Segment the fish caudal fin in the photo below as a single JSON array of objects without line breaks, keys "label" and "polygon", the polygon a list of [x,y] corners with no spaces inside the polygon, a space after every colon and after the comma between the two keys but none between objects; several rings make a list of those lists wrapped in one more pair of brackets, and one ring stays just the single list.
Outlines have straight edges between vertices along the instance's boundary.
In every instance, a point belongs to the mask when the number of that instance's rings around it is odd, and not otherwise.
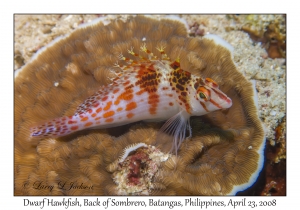
[{"label": "fish caudal fin", "polygon": [[78,128],[77,122],[72,119],[74,117],[70,116],[72,117],[65,117],[57,118],[53,120],[44,122],[37,125],[31,127],[30,132],[31,130],[31,136],[34,137],[55,137],[64,136],[69,134],[79,129]]}]

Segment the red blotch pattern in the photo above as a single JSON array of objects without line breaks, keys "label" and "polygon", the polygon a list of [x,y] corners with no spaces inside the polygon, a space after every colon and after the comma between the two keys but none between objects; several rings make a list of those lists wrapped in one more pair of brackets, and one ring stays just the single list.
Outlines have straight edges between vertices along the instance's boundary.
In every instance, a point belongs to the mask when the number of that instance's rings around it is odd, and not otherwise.
[{"label": "red blotch pattern", "polygon": [[134,102],[130,102],[130,103],[126,105],[126,109],[124,110],[129,111],[135,109],[137,106],[138,105]]},{"label": "red blotch pattern", "polygon": [[133,113],[128,113],[127,116],[128,119],[132,118],[134,115]]}]

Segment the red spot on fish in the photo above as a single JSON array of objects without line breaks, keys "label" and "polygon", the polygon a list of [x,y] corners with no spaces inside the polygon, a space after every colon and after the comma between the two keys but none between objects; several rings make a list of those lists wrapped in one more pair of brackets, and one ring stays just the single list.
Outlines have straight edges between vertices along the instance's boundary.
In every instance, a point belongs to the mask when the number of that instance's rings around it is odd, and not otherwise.
[{"label": "red spot on fish", "polygon": [[78,126],[73,126],[69,129],[73,130],[77,130],[78,128]]},{"label": "red spot on fish", "polygon": [[151,104],[155,104],[159,102],[159,95],[157,94],[150,94],[148,98],[148,103]]},{"label": "red spot on fish", "polygon": [[124,108],[120,107],[116,110],[119,112],[123,110],[123,109]]},{"label": "red spot on fish", "polygon": [[87,127],[91,126],[93,123],[92,122],[88,122],[83,126]]},{"label": "red spot on fish", "polygon": [[113,118],[109,118],[104,121],[106,122],[113,122],[115,120]]},{"label": "red spot on fish", "polygon": [[102,108],[101,107],[97,109],[96,112],[98,113],[102,111]]},{"label": "red spot on fish", "polygon": [[129,89],[130,89],[134,87],[134,85],[132,84],[130,85],[124,88],[126,89],[124,90]]},{"label": "red spot on fish", "polygon": [[120,103],[120,99],[117,99],[114,103],[114,105],[118,105]]},{"label": "red spot on fish", "polygon": [[88,120],[88,117],[84,117],[80,120],[83,122]]},{"label": "red spot on fish", "polygon": [[148,98],[148,104],[150,104],[150,106],[149,110],[150,114],[156,114],[156,112],[159,100],[159,95],[155,93],[154,94],[150,94]]},{"label": "red spot on fish", "polygon": [[93,117],[97,116],[96,112],[95,114],[94,112],[91,116]]},{"label": "red spot on fish", "polygon": [[104,96],[102,99],[102,101],[106,101],[108,98],[108,96]]},{"label": "red spot on fish", "polygon": [[171,102],[168,104],[171,106],[175,105]]},{"label": "red spot on fish", "polygon": [[135,115],[132,113],[128,113],[127,115],[127,119],[128,117],[129,119],[133,117]]},{"label": "red spot on fish", "polygon": [[69,123],[67,124],[76,124],[77,122],[78,121],[71,120],[67,122]]},{"label": "red spot on fish", "polygon": [[126,105],[126,111],[129,111],[136,108],[137,106],[138,105],[134,102],[130,102],[130,103]]},{"label": "red spot on fish", "polygon": [[109,110],[112,104],[112,102],[110,100],[103,109],[105,111]]},{"label": "red spot on fish", "polygon": [[180,67],[180,63],[176,61],[175,61],[171,64],[169,65],[175,70],[179,68]]},{"label": "red spot on fish", "polygon": [[94,103],[93,106],[95,108],[97,108],[99,104],[100,103]]},{"label": "red spot on fish", "polygon": [[150,114],[156,114],[156,107],[150,107],[149,110]]},{"label": "red spot on fish", "polygon": [[116,113],[113,111],[109,111],[103,114],[104,119],[105,118],[107,118],[112,116]]},{"label": "red spot on fish", "polygon": [[131,81],[126,81],[123,85],[125,86],[131,83],[129,82]]},{"label": "red spot on fish", "polygon": [[123,97],[124,100],[129,100],[133,99],[133,95],[131,94],[129,94]]},{"label": "red spot on fish", "polygon": [[120,100],[131,100],[133,97],[133,90],[131,89],[127,89],[127,90],[118,96],[118,97],[114,103],[116,105],[118,105],[120,102]]},{"label": "red spot on fish", "polygon": [[113,89],[113,94],[115,94],[121,89],[117,88],[114,90]]}]

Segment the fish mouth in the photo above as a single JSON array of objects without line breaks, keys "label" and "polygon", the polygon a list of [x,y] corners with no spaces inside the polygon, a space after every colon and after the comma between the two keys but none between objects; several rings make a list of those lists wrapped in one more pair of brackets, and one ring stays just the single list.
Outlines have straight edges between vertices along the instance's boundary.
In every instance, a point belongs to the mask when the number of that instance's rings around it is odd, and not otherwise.
[{"label": "fish mouth", "polygon": [[232,100],[224,93],[219,90],[215,89],[211,89],[217,94],[218,98],[218,102],[221,107],[225,109],[226,108],[230,108],[232,105]]}]

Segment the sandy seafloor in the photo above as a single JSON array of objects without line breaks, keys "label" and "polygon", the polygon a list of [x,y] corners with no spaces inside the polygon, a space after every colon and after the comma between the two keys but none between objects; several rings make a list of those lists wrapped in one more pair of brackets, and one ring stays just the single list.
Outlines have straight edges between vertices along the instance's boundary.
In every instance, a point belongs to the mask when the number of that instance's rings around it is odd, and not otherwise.
[{"label": "sandy seafloor", "polygon": [[[195,23],[199,23],[199,29],[205,34],[209,33],[218,35],[231,44],[234,48],[234,60],[239,71],[249,80],[255,80],[258,99],[258,104],[259,116],[263,123],[266,131],[267,145],[274,148],[280,144],[276,151],[281,151],[273,154],[271,162],[277,164],[285,160],[285,142],[286,144],[285,134],[286,128],[282,121],[285,121],[286,109],[286,67],[285,58],[275,58],[277,59],[268,58],[267,53],[261,43],[252,41],[247,33],[240,30],[241,27],[249,22],[249,15],[232,16],[228,15],[179,15],[191,26]],[[37,50],[46,45],[54,39],[59,36],[67,34],[76,29],[80,24],[89,22],[102,15],[73,15],[15,15],[15,35],[14,39],[15,43],[14,68],[16,70],[20,68],[28,62]],[[250,23],[255,23],[257,28],[264,28],[272,21],[276,20],[283,21],[283,15],[256,15],[251,17]],[[107,15],[113,19],[119,15]],[[278,127],[279,123],[281,127]]]}]

